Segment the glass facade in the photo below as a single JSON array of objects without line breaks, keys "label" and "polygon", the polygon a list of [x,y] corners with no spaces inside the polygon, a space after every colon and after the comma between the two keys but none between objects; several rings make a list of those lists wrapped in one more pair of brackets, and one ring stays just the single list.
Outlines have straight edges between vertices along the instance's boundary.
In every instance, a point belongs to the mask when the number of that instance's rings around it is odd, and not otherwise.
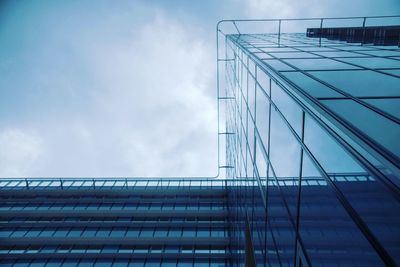
[{"label": "glass facade", "polygon": [[[325,19],[221,21],[217,27],[218,156],[219,176],[212,178],[107,178],[0,179],[0,266],[271,266],[400,266],[400,50],[392,36],[382,36],[377,25],[368,25],[367,18],[348,18],[340,19]],[[391,24],[386,23],[385,32],[393,33],[394,25],[400,25],[400,17],[385,17]],[[266,24],[261,27],[247,25],[253,22]],[[361,20],[363,27],[354,28]],[[382,22],[376,17],[368,21]]]},{"label": "glass facade", "polygon": [[[225,101],[222,106],[225,110],[226,119],[227,145],[226,159],[230,206],[233,211],[231,237],[238,246],[231,252],[240,255],[234,265],[250,264],[260,266],[393,266],[400,264],[400,190],[400,61],[398,44],[381,46],[365,43],[350,42],[334,39],[308,37],[300,33],[242,34],[238,21],[224,21],[235,26],[237,34],[222,34],[225,42],[224,55],[218,58],[225,75],[224,84]],[[252,252],[253,258],[248,258],[248,252]]]},{"label": "glass facade", "polygon": [[184,180],[180,179],[161,179],[148,179],[105,180],[98,179],[42,180],[0,180],[0,266],[212,266],[228,266],[232,256],[229,248],[227,194],[225,182],[221,180],[199,179]]}]

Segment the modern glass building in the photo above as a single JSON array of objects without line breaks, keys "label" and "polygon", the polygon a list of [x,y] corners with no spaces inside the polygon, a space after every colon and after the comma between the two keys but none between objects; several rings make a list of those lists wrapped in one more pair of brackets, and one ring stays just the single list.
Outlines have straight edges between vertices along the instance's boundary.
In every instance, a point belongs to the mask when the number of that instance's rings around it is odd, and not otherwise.
[{"label": "modern glass building", "polygon": [[226,20],[218,23],[217,30],[219,174],[214,178],[204,178],[24,179],[0,179],[0,266],[299,266],[400,266],[400,26],[400,16],[393,17],[269,20]]},{"label": "modern glass building", "polygon": [[[242,245],[230,252],[241,255],[238,262],[250,265],[291,266],[395,266],[400,264],[400,72],[399,25],[400,17],[240,21],[222,21],[218,28],[219,46],[218,55],[219,69],[225,76],[220,84],[220,106],[226,109],[226,162],[230,205],[233,224],[231,234],[234,243]],[[276,27],[275,33],[261,34],[244,32],[253,29],[253,24],[262,24],[261,28]],[[298,33],[298,27],[304,27],[303,33]]]}]

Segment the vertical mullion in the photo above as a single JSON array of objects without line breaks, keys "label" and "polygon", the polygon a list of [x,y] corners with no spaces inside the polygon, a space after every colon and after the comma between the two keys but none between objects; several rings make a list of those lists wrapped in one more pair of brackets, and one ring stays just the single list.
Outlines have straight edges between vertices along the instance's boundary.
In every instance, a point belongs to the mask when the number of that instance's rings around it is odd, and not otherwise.
[{"label": "vertical mullion", "polygon": [[[267,151],[267,156],[269,160],[270,152],[270,138],[271,118],[271,90],[271,79],[269,79],[269,94],[270,98],[268,101],[268,123],[267,144],[268,144]],[[266,201],[265,205],[265,209],[266,219],[268,223],[269,218],[268,217],[268,203],[269,195],[268,191],[269,183],[269,172],[270,166],[269,161],[268,159],[267,166],[266,178],[265,197],[265,201]],[[268,237],[267,239],[268,233],[268,225],[271,225],[267,223],[266,223],[266,228],[265,245],[267,248]],[[272,240],[277,253],[278,259],[279,257],[279,253],[278,253],[275,240]],[[273,235],[271,228],[271,234]],[[279,261],[280,263],[280,258]]]},{"label": "vertical mullion", "polygon": [[[308,257],[306,252],[302,246],[302,243],[300,241],[299,229],[300,225],[300,221],[301,199],[302,180],[303,176],[303,159],[304,153],[303,148],[301,148],[300,154],[300,158],[299,179],[299,185],[297,199],[296,223],[296,227],[295,232],[296,236],[295,241],[295,243],[294,266],[297,266],[298,251],[298,247],[300,242],[304,256],[305,254],[308,261]],[[305,122],[305,113],[303,109],[302,114],[302,118],[301,122],[302,126],[301,131],[301,142],[304,143],[304,136],[305,128],[304,130]]]}]

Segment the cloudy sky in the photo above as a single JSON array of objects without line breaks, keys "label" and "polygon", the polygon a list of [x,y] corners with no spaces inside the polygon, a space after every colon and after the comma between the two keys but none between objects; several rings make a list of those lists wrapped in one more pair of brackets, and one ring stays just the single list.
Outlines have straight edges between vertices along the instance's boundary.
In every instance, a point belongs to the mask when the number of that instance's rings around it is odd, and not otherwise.
[{"label": "cloudy sky", "polygon": [[385,15],[400,13],[399,0],[304,0],[300,1],[280,0],[265,0],[139,1],[72,1],[1,1],[0,6],[0,177],[111,176],[214,176],[217,169],[217,156],[215,82],[215,26],[218,20],[233,18],[256,18]]}]

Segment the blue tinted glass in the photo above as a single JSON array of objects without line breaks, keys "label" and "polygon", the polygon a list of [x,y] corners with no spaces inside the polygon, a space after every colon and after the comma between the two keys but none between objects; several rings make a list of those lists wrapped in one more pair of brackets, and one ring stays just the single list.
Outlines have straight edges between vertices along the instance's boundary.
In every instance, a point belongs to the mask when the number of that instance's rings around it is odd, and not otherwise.
[{"label": "blue tinted glass", "polygon": [[383,74],[372,71],[322,71],[320,72],[310,72],[310,74],[354,96],[360,97],[363,96],[399,96],[400,80],[398,78]]},{"label": "blue tinted glass", "polygon": [[199,229],[201,230],[197,230],[197,237],[209,237],[210,235],[210,231],[205,229]]},{"label": "blue tinted glass", "polygon": [[168,233],[168,230],[166,229],[156,229],[154,235],[154,236],[159,237],[166,237]]},{"label": "blue tinted glass", "polygon": [[35,237],[39,236],[39,233],[43,230],[32,229],[28,231],[25,236],[28,237]]},{"label": "blue tinted glass", "polygon": [[[382,266],[382,263],[378,256],[344,209],[337,197],[327,183],[323,183],[324,178],[320,176],[318,172],[308,155],[304,154],[302,174],[303,178],[301,194],[301,204],[299,222],[300,227],[299,232],[304,245],[305,252],[307,252],[313,266],[324,266],[325,264],[334,262],[336,266],[355,266],[353,260],[357,258],[357,262],[364,266]],[[322,249],[323,246],[329,246],[329,249]],[[318,183],[311,183],[306,181],[316,181]],[[324,151],[330,151],[328,147]]]},{"label": "blue tinted glass", "polygon": [[335,57],[362,57],[363,55],[350,52],[346,51],[330,51],[328,52],[316,52],[316,54],[326,57],[330,57],[328,58]]},{"label": "blue tinted glass", "polygon": [[73,229],[68,233],[68,237],[79,237],[81,235],[82,231],[82,230],[77,229]]},{"label": "blue tinted glass", "polygon": [[264,60],[265,63],[273,69],[279,71],[288,71],[293,70],[293,68],[278,60]]},{"label": "blue tinted glass", "polygon": [[396,69],[394,70],[384,70],[385,73],[387,73],[399,76],[400,78],[400,69]]},{"label": "blue tinted glass", "polygon": [[144,260],[134,259],[130,261],[129,266],[130,267],[143,267],[144,265]]},{"label": "blue tinted glass", "polygon": [[301,49],[304,51],[322,52],[323,51],[327,52],[331,51],[335,51],[334,49],[326,47],[320,47],[313,46],[309,47],[302,47]]},{"label": "blue tinted glass", "polygon": [[98,228],[87,228],[83,231],[82,236],[89,237],[94,237],[96,235],[97,229]]},{"label": "blue tinted glass", "polygon": [[[5,210],[9,210],[10,208],[10,206],[4,206],[0,207],[1,212],[2,211]],[[19,207],[14,207],[11,209],[15,210],[19,210],[21,208]]]},{"label": "blue tinted glass", "polygon": [[353,172],[365,172],[347,153],[340,145],[336,143],[333,138],[324,131],[313,119],[306,115],[305,126],[305,143],[318,162],[322,165],[326,172],[330,173]]},{"label": "blue tinted glass", "polygon": [[140,237],[152,237],[154,232],[154,229],[142,229],[141,234],[140,232]]},{"label": "blue tinted glass", "polygon": [[61,228],[57,230],[53,235],[55,237],[61,237],[66,236],[69,231],[69,229],[67,228]]},{"label": "blue tinted glass", "polygon": [[400,51],[384,50],[376,50],[372,51],[362,51],[362,53],[375,56],[382,56],[380,57],[389,56],[400,56]]},{"label": "blue tinted glass", "polygon": [[[272,97],[272,100],[284,116],[294,130],[300,135],[301,127],[301,117],[302,111],[298,105],[294,101],[284,90],[274,83],[272,83],[272,89],[271,93]],[[273,128],[271,125],[271,131]],[[271,145],[272,143],[274,141],[271,141]]]},{"label": "blue tinted glass", "polygon": [[372,57],[368,58],[343,58],[340,60],[368,68],[400,68],[400,61],[390,59],[375,57]]},{"label": "blue tinted glass", "polygon": [[47,261],[48,260],[38,259],[37,260],[33,260],[29,266],[30,267],[40,267],[45,266],[45,265]]},{"label": "blue tinted glass", "polygon": [[224,260],[216,259],[214,261],[213,259],[210,263],[210,267],[225,267],[226,265],[225,266],[225,262]]},{"label": "blue tinted glass", "polygon": [[78,260],[71,259],[67,259],[63,262],[62,267],[74,267],[78,265]]},{"label": "blue tinted glass", "polygon": [[97,260],[95,264],[92,266],[97,267],[108,267],[112,265],[113,264],[113,260],[111,259],[101,259]]},{"label": "blue tinted glass", "polygon": [[392,121],[361,105],[351,100],[337,100],[333,101],[322,101],[325,105],[338,114],[343,118],[348,121],[378,143],[394,154],[400,157],[400,144],[399,140],[400,134],[400,126]]},{"label": "blue tinted glass", "polygon": [[110,233],[110,230],[109,229],[105,230],[107,229],[100,229],[102,230],[98,230],[96,234],[97,237],[108,237]]},{"label": "blue tinted glass", "polygon": [[175,267],[176,265],[176,260],[163,260],[162,264],[161,262],[161,267]]},{"label": "blue tinted glass", "polygon": [[373,105],[378,108],[400,119],[400,98],[391,98],[389,99],[363,99],[363,101]]},{"label": "blue tinted glass", "polygon": [[12,230],[10,230],[2,229],[0,232],[0,237],[8,237],[12,232]]},{"label": "blue tinted glass", "polygon": [[269,94],[270,80],[269,76],[259,67],[257,67],[257,80],[258,84],[257,85],[261,88],[257,88],[257,95],[261,94],[261,91],[258,91],[258,89],[262,89],[263,90],[268,94]]},{"label": "blue tinted glass", "polygon": [[298,51],[293,48],[283,47],[270,47],[266,48],[262,48],[261,50],[265,51],[266,52],[276,52],[274,51],[279,52],[296,52]]},{"label": "blue tinted glass", "polygon": [[127,228],[114,228],[111,232],[110,236],[115,237],[123,237],[125,235],[126,229]]},{"label": "blue tinted glass", "polygon": [[104,246],[102,250],[103,253],[116,253],[118,250],[118,246]]},{"label": "blue tinted glass", "polygon": [[258,88],[257,92],[256,101],[256,126],[262,142],[263,143],[265,148],[267,149],[268,147],[268,139],[269,117],[269,101],[262,91]]},{"label": "blue tinted glass", "polygon": [[184,229],[182,233],[182,236],[185,237],[195,237],[196,235],[196,231],[193,229]]},{"label": "blue tinted glass", "polygon": [[224,237],[225,235],[225,230],[221,228],[216,228],[218,229],[212,228],[211,231],[211,236],[214,237]]},{"label": "blue tinted glass", "polygon": [[333,46],[335,47],[343,50],[350,51],[361,51],[361,52],[365,50],[371,50],[371,48],[369,47],[364,47],[357,45],[351,45],[349,46],[345,45],[342,45],[338,46]]},{"label": "blue tinted glass", "polygon": [[171,237],[180,237],[181,235],[182,230],[178,230],[172,229],[168,231],[170,232],[169,233],[168,236]]},{"label": "blue tinted glass", "polygon": [[28,231],[28,229],[25,230],[24,228],[21,228],[17,230],[16,229],[13,233],[12,231],[11,237],[21,237],[25,236],[25,235]]},{"label": "blue tinted glass", "polygon": [[[259,177],[262,185],[265,186],[266,186],[267,168],[267,158],[264,154],[263,150],[259,141],[259,139],[257,139],[256,146],[256,165]],[[264,152],[267,153],[267,151]]]},{"label": "blue tinted glass", "polygon": [[178,262],[177,266],[180,267],[189,267],[193,266],[192,260],[184,259],[179,259]]},{"label": "blue tinted glass", "polygon": [[128,264],[129,260],[122,260],[116,259],[118,260],[115,260],[112,266],[113,267],[124,267],[128,266]]},{"label": "blue tinted glass", "polygon": [[160,260],[152,259],[148,259],[150,260],[146,260],[145,267],[159,267],[160,265]]},{"label": "blue tinted glass", "polygon": [[45,266],[48,267],[58,267],[62,265],[62,260],[52,259],[50,259],[46,264]]},{"label": "blue tinted glass", "polygon": [[282,74],[292,82],[299,87],[304,91],[314,97],[343,97],[343,95],[324,85],[312,78],[299,72],[282,72]]},{"label": "blue tinted glass", "polygon": [[256,52],[255,54],[258,58],[263,59],[273,59],[273,57],[268,54],[264,52]]},{"label": "blue tinted glass", "polygon": [[315,55],[305,52],[277,52],[273,53],[270,53],[271,55],[275,57],[284,59],[297,58],[317,58],[320,56]]},{"label": "blue tinted glass", "polygon": [[23,267],[28,267],[30,262],[30,260],[19,260],[12,266]]},{"label": "blue tinted glass", "polygon": [[[270,157],[271,163],[278,178],[279,177],[297,177],[299,173],[300,161],[300,148],[298,143],[292,133],[289,129],[287,125],[285,125],[282,119],[275,110],[272,110],[271,125],[271,140]],[[301,118],[301,113],[299,113],[299,121]]]},{"label": "blue tinted glass", "polygon": [[[94,266],[94,264],[93,260],[89,259],[84,259],[80,261],[78,265],[78,267],[89,267]],[[97,266],[96,264],[95,266]]]},{"label": "blue tinted glass", "polygon": [[55,229],[49,228],[51,229],[47,229],[41,232],[40,235],[42,237],[49,237],[53,235],[55,231]]},{"label": "blue tinted glass", "polygon": [[[14,260],[0,260],[0,262],[1,266],[8,267],[12,267],[14,264]],[[59,264],[58,266],[60,266]]]},{"label": "blue tinted glass", "polygon": [[284,61],[302,70],[321,70],[340,69],[357,69],[357,67],[344,63],[336,61],[335,60],[322,58],[323,59],[285,59]]}]

